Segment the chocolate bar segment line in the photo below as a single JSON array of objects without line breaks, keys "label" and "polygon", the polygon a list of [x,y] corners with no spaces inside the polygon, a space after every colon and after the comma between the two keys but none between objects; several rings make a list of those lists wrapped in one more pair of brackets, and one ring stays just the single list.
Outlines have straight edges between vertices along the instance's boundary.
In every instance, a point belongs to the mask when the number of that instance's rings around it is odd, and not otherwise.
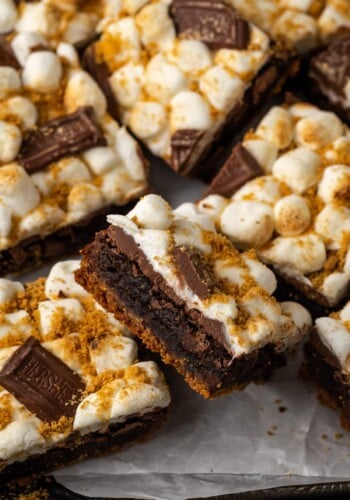
[{"label": "chocolate bar segment line", "polygon": [[7,362],[0,373],[0,383],[11,393],[30,411],[44,421],[49,422],[59,420],[62,416],[73,417],[83,395],[85,385],[81,378],[59,359],[41,346],[39,342],[33,337],[29,337],[22,346],[18,348]]},{"label": "chocolate bar segment line", "polygon": [[74,113],[60,117],[50,121],[34,130],[31,131],[24,137],[18,158],[19,163],[31,174],[41,170],[55,161],[68,155],[73,155],[94,147],[107,145],[107,141],[93,119],[93,109],[90,107],[81,107]]}]

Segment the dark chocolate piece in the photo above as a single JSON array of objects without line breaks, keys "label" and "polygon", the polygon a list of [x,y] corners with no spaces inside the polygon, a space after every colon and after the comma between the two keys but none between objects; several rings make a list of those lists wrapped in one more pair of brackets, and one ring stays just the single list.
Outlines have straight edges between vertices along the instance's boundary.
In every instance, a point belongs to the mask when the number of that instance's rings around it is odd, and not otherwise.
[{"label": "dark chocolate piece", "polygon": [[184,247],[176,247],[173,251],[174,258],[181,277],[198,297],[203,300],[209,297],[211,291],[209,286],[210,280],[208,273],[205,274],[205,270],[199,260],[199,257],[192,251]]},{"label": "dark chocolate piece", "polygon": [[73,417],[77,407],[82,397],[85,386],[79,375],[74,372],[58,358],[42,347],[37,339],[30,337],[22,346],[18,348],[7,362],[0,373],[0,384],[6,389],[31,412],[44,421],[50,422],[59,420],[62,416]]},{"label": "dark chocolate piece", "polygon": [[6,39],[5,36],[0,36],[0,66],[9,66],[15,69],[19,69],[20,67],[19,63],[14,53],[10,44]]},{"label": "dark chocolate piece", "polygon": [[204,196],[207,196],[211,194],[217,194],[228,197],[233,195],[237,190],[247,182],[256,177],[264,174],[263,170],[255,159],[241,143],[238,143],[233,149],[231,154],[222,167],[210,185]]},{"label": "dark chocolate piece", "polygon": [[217,0],[173,0],[171,7],[171,14],[173,15],[178,32],[183,38],[199,40],[203,42],[210,48],[216,50],[224,48],[235,49],[245,49],[249,41],[249,26],[248,22],[241,18],[233,8],[223,1]]},{"label": "dark chocolate piece", "polygon": [[115,120],[119,121],[118,108],[118,104],[109,81],[111,74],[107,65],[104,61],[101,60],[97,62],[95,50],[95,45],[91,44],[84,52],[82,60],[82,65],[85,70],[92,76],[99,86],[103,92],[107,100],[107,108],[109,113]]},{"label": "dark chocolate piece", "polygon": [[90,107],[81,107],[75,112],[69,115],[61,116],[37,128],[30,131],[24,137],[18,158],[19,163],[31,174],[43,169],[51,163],[60,159],[65,156],[79,153],[94,147],[107,145],[107,141],[93,119],[93,109]]},{"label": "dark chocolate piece", "polygon": [[181,173],[185,168],[187,162],[201,137],[203,136],[204,132],[200,130],[195,130],[185,129],[177,131],[172,137],[171,140],[171,166],[176,172]]}]

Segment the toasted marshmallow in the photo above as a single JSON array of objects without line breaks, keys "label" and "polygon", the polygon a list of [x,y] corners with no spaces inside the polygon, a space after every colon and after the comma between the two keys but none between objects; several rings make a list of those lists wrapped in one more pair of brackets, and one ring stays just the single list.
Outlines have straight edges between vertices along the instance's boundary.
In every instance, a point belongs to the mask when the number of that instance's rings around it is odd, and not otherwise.
[{"label": "toasted marshmallow", "polygon": [[115,62],[115,69],[119,68],[122,65],[127,63],[136,62],[139,60],[141,47],[140,44],[139,34],[132,17],[126,17],[107,25],[105,32],[112,40],[115,40],[116,48],[113,58]]},{"label": "toasted marshmallow", "polygon": [[289,106],[289,112],[292,117],[297,120],[308,117],[319,111],[319,109],[315,106],[309,103],[305,102],[298,102]]},{"label": "toasted marshmallow", "polygon": [[172,64],[168,63],[164,56],[162,54],[158,54],[152,58],[148,64],[145,74],[145,89],[150,97],[160,101],[167,102],[173,96],[186,88],[186,79],[182,71]]},{"label": "toasted marshmallow", "polygon": [[243,145],[252,155],[265,172],[267,174],[271,173],[272,166],[275,161],[277,157],[278,149],[276,145],[271,142],[266,141],[261,139],[247,139],[249,140],[244,140]]},{"label": "toasted marshmallow", "polygon": [[142,43],[151,50],[163,50],[171,46],[176,36],[174,26],[169,14],[169,7],[164,3],[160,2],[157,2],[146,5],[136,16],[136,24],[140,31]]},{"label": "toasted marshmallow", "polygon": [[297,327],[302,333],[306,333],[310,329],[312,325],[312,319],[310,313],[301,305],[292,301],[280,302],[283,313],[291,318]]},{"label": "toasted marshmallow", "polygon": [[295,236],[304,232],[309,226],[311,222],[311,213],[307,201],[300,196],[292,194],[279,200],[274,207],[274,214],[276,231],[283,236]]},{"label": "toasted marshmallow", "polygon": [[30,54],[33,47],[41,46],[44,47],[47,45],[47,41],[40,33],[36,32],[29,32],[18,33],[13,39],[11,43],[12,49],[17,59],[22,66],[24,66],[27,59]]},{"label": "toasted marshmallow", "polygon": [[316,46],[318,42],[318,30],[316,21],[309,15],[300,12],[296,12],[293,3],[293,10],[287,10],[280,16],[274,24],[272,30],[273,37],[283,40],[296,47],[299,52],[308,52]]},{"label": "toasted marshmallow", "polygon": [[248,51],[250,50],[244,50],[220,49],[215,56],[215,63],[227,69],[232,73],[240,78],[244,81],[251,78],[257,71],[264,62],[266,58],[266,54],[262,51],[256,50]]},{"label": "toasted marshmallow", "polygon": [[295,140],[298,145],[307,147],[315,151],[316,151],[324,147],[342,135],[344,126],[340,120],[334,113],[323,111],[317,111],[309,116],[302,119],[296,124],[295,131]]},{"label": "toasted marshmallow", "polygon": [[6,115],[14,116],[20,121],[21,127],[25,130],[34,127],[37,121],[38,117],[38,113],[36,108],[34,104],[27,98],[20,96],[15,96],[8,99],[2,103],[2,112]]},{"label": "toasted marshmallow", "polygon": [[210,128],[211,122],[211,118],[209,106],[203,97],[198,93],[191,91],[183,91],[174,96],[170,103],[171,107],[171,113],[170,117],[171,123],[171,128],[172,132],[176,132],[177,130],[186,129],[205,130]]},{"label": "toasted marshmallow", "polygon": [[2,0],[0,4],[0,34],[5,34],[12,31],[16,23],[17,17],[17,11],[16,6],[12,0]]},{"label": "toasted marshmallow", "polygon": [[21,144],[22,140],[22,136],[21,132],[18,127],[9,123],[0,120],[0,163],[4,164],[9,163],[15,159],[19,151]]},{"label": "toasted marshmallow", "polygon": [[172,51],[167,53],[167,56],[171,62],[174,62],[181,70],[190,75],[198,75],[207,69],[212,63],[212,59],[210,51],[204,43],[196,40],[177,40],[172,49]]},{"label": "toasted marshmallow", "polygon": [[227,108],[231,108],[232,104],[240,100],[245,90],[245,86],[242,80],[238,77],[230,75],[226,70],[219,66],[213,66],[203,74],[200,80],[199,87],[201,91],[206,97],[212,106],[219,111],[227,110]]},{"label": "toasted marshmallow", "polygon": [[23,217],[39,203],[40,199],[39,194],[26,171],[17,164],[14,163],[0,168],[0,198],[4,201],[6,205],[12,212],[15,216]]},{"label": "toasted marshmallow", "polygon": [[17,91],[21,88],[21,81],[18,72],[14,68],[7,66],[0,66],[0,99],[4,99],[10,94]]},{"label": "toasted marshmallow", "polygon": [[267,141],[276,145],[278,149],[283,149],[288,147],[293,138],[293,127],[291,117],[287,110],[279,106],[272,107],[259,124],[256,130],[256,134]]},{"label": "toasted marshmallow", "polygon": [[154,155],[159,156],[166,158],[170,158],[171,154],[171,136],[170,131],[168,125],[167,127],[147,141],[148,148],[152,151]]},{"label": "toasted marshmallow", "polygon": [[68,219],[70,223],[77,221],[94,212],[101,208],[104,204],[103,196],[97,187],[88,183],[81,183],[73,186],[68,196],[67,201]]},{"label": "toasted marshmallow", "polygon": [[262,176],[254,179],[248,182],[239,189],[231,198],[236,201],[241,200],[245,200],[256,201],[272,205],[276,203],[282,196],[282,191],[280,182],[271,176]]},{"label": "toasted marshmallow", "polygon": [[18,229],[21,237],[27,237],[35,234],[39,234],[43,236],[52,232],[63,220],[65,216],[64,212],[59,207],[51,205],[42,204],[21,219]]},{"label": "toasted marshmallow", "polygon": [[339,361],[342,367],[344,365],[350,352],[350,331],[345,327],[341,321],[327,317],[323,317],[316,319],[316,325],[319,336],[324,345],[332,352]]},{"label": "toasted marshmallow", "polygon": [[350,209],[338,205],[328,204],[316,217],[314,226],[317,233],[321,235],[326,242],[328,248],[333,250],[338,249],[343,245],[350,233]]},{"label": "toasted marshmallow", "polygon": [[125,127],[120,127],[115,135],[115,150],[120,158],[128,174],[133,180],[138,181],[143,181],[145,178],[145,168],[144,160],[140,157],[138,146],[134,140],[131,136],[127,131]]},{"label": "toasted marshmallow", "polygon": [[198,211],[205,214],[209,215],[213,219],[215,223],[219,223],[220,218],[223,211],[225,209],[229,202],[227,199],[219,195],[214,194],[208,196],[204,198],[198,202]]},{"label": "toasted marshmallow", "polygon": [[318,25],[320,29],[323,40],[326,40],[339,30],[344,29],[350,27],[350,17],[348,0],[338,0],[336,1],[327,3],[321,15],[318,20]]},{"label": "toasted marshmallow", "polygon": [[326,251],[325,246],[320,237],[314,234],[308,234],[303,236],[293,237],[277,237],[267,248],[260,251],[261,256],[269,262],[275,265],[294,269],[303,274],[308,274],[315,271],[319,271],[323,266],[326,260]]},{"label": "toasted marshmallow", "polygon": [[350,277],[350,248],[349,248],[346,254],[345,259],[343,271],[345,272],[348,277]]},{"label": "toasted marshmallow", "polygon": [[134,14],[144,6],[148,1],[149,0],[122,0],[123,7],[126,11],[126,12],[130,14]]},{"label": "toasted marshmallow", "polygon": [[339,311],[339,316],[342,322],[349,322],[350,320],[350,302],[346,302],[348,303]]},{"label": "toasted marshmallow", "polygon": [[0,200],[0,240],[8,237],[11,231],[12,225],[12,216],[11,212],[5,204]]},{"label": "toasted marshmallow", "polygon": [[126,64],[112,74],[109,81],[118,103],[122,106],[127,107],[131,107],[135,104],[139,97],[144,71],[142,65],[130,63],[131,64]]},{"label": "toasted marshmallow", "polygon": [[84,310],[78,299],[68,298],[63,298],[65,299],[50,300],[39,302],[38,309],[40,320],[40,326],[42,335],[45,337],[50,334],[59,336],[60,332],[55,330],[55,319],[58,314],[70,322],[77,322],[82,320],[84,315]]},{"label": "toasted marshmallow", "polygon": [[345,273],[335,272],[328,275],[325,279],[323,283],[320,291],[325,295],[331,304],[337,304],[346,294],[349,288],[350,279]]},{"label": "toasted marshmallow", "polygon": [[326,203],[347,201],[350,193],[350,166],[338,164],[327,167],[323,172],[323,176],[318,186],[318,196]]},{"label": "toasted marshmallow", "polygon": [[258,248],[268,242],[271,238],[274,230],[273,211],[271,207],[265,204],[253,201],[236,201],[229,204],[222,213],[220,220],[221,230],[235,242],[244,245],[251,245]]},{"label": "toasted marshmallow", "polygon": [[316,184],[318,180],[317,171],[321,163],[320,157],[317,154],[305,147],[298,147],[279,157],[274,163],[272,167],[272,171],[273,175],[286,184],[294,191],[299,194],[303,193],[308,189]]},{"label": "toasted marshmallow", "polygon": [[166,125],[167,120],[165,107],[157,102],[145,101],[139,101],[134,107],[131,112],[129,123],[130,127],[135,134],[142,139],[146,139],[160,133]]},{"label": "toasted marshmallow", "polygon": [[80,260],[67,260],[67,261],[56,263],[51,269],[45,284],[45,293],[48,299],[58,299],[66,297],[79,298],[88,296],[88,294],[74,279],[74,271],[78,269],[80,264]]},{"label": "toasted marshmallow", "polygon": [[66,157],[56,163],[55,168],[54,166],[53,176],[56,182],[68,184],[69,186],[73,186],[79,183],[85,182],[91,180],[91,175],[89,171],[84,162],[74,157]]},{"label": "toasted marshmallow", "polygon": [[251,274],[257,284],[263,288],[271,295],[273,294],[277,287],[277,281],[275,276],[273,272],[266,266],[256,258],[253,258],[250,254],[250,252],[246,252],[242,254],[242,258],[248,266]]},{"label": "toasted marshmallow", "polygon": [[169,204],[167,203],[158,195],[151,194],[142,198],[136,205],[133,210],[128,213],[128,217],[134,221],[140,228],[156,229],[165,230],[169,228],[173,220],[172,210]]},{"label": "toasted marshmallow", "polygon": [[79,66],[79,57],[77,52],[73,45],[69,44],[71,43],[60,42],[57,47],[56,52],[58,56],[70,65],[73,66]]},{"label": "toasted marshmallow", "polygon": [[89,349],[90,358],[96,369],[97,373],[102,373],[108,370],[119,370],[125,368],[136,362],[137,356],[137,344],[131,339],[120,335],[120,336],[107,335],[98,339],[98,342],[94,342]]},{"label": "toasted marshmallow", "polygon": [[45,442],[44,437],[40,434],[35,417],[24,419],[16,420],[9,423],[5,428],[1,430],[1,438],[0,459],[6,461],[8,458],[13,457],[13,450],[21,450],[21,453],[25,453],[28,450],[39,449]]},{"label": "toasted marshmallow", "polygon": [[45,93],[55,92],[59,88],[62,76],[62,66],[59,58],[54,52],[42,50],[44,51],[37,51],[30,54],[26,60],[22,75],[24,86],[28,87],[38,92]]},{"label": "toasted marshmallow", "polygon": [[120,159],[115,151],[110,147],[104,147],[103,146],[89,149],[83,153],[83,157],[92,172],[97,176],[102,175],[116,167],[120,164]]},{"label": "toasted marshmallow", "polygon": [[64,101],[65,106],[68,112],[74,112],[78,108],[84,106],[92,106],[97,117],[100,118],[106,113],[107,105],[106,98],[92,77],[82,70],[75,70],[70,73],[65,90]]},{"label": "toasted marshmallow", "polygon": [[0,278],[0,304],[4,304],[5,302],[13,299],[18,292],[24,291],[24,287],[22,283]]},{"label": "toasted marshmallow", "polygon": [[42,34],[45,37],[49,38],[58,34],[60,29],[60,24],[57,18],[57,10],[51,7],[48,2],[43,2],[30,3],[26,2],[21,5],[21,14],[16,25],[16,31],[21,33],[24,32],[33,32]]},{"label": "toasted marshmallow", "polygon": [[68,23],[63,35],[63,39],[70,44],[75,44],[80,42],[84,42],[92,38],[94,34],[94,30],[98,20],[97,16],[91,13],[80,12],[76,12],[74,16]]},{"label": "toasted marshmallow", "polygon": [[31,179],[34,185],[39,191],[41,193],[46,196],[49,194],[55,183],[54,178],[52,174],[52,170],[46,169],[45,170],[37,172],[36,173],[31,175]]}]

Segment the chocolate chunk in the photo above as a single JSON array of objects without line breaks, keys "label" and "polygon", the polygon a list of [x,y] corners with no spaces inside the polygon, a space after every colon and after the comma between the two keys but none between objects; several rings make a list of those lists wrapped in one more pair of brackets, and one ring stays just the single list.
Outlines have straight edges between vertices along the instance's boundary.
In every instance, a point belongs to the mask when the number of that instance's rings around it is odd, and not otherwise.
[{"label": "chocolate chunk", "polygon": [[255,159],[243,145],[239,142],[233,149],[230,155],[210,185],[204,196],[207,196],[211,194],[218,194],[224,196],[231,196],[244,184],[255,177],[265,174]]},{"label": "chocolate chunk", "polygon": [[59,117],[31,131],[24,137],[18,158],[19,163],[31,174],[43,169],[50,164],[65,156],[79,153],[91,148],[98,146],[103,146],[108,143],[93,119],[93,109],[90,107],[82,107],[72,114]]},{"label": "chocolate chunk", "polygon": [[310,64],[309,72],[310,76],[316,83],[318,85],[322,86],[323,93],[327,96],[329,94],[337,93],[345,97],[345,87],[350,77],[350,38],[345,38],[329,46],[328,48],[312,58]]},{"label": "chocolate chunk", "polygon": [[19,69],[20,67],[19,63],[14,53],[10,44],[6,39],[4,36],[0,36],[0,66],[9,66],[15,69]]},{"label": "chocolate chunk", "polygon": [[94,44],[91,44],[84,52],[82,60],[82,65],[85,70],[92,76],[103,92],[107,100],[107,105],[109,114],[116,120],[119,121],[118,110],[118,104],[109,81],[111,74],[107,65],[103,60],[97,62],[96,53]]},{"label": "chocolate chunk", "polygon": [[183,247],[177,247],[173,249],[173,254],[177,268],[179,271],[182,279],[199,298],[203,300],[209,296],[214,285],[213,279],[209,269],[201,261],[199,255],[187,248]]},{"label": "chocolate chunk", "polygon": [[233,8],[223,1],[217,0],[173,0],[170,10],[175,22],[178,32],[183,38],[199,40],[203,42],[210,48],[216,50],[224,48],[235,49],[243,49],[247,48],[250,34],[248,22],[241,18]]},{"label": "chocolate chunk", "polygon": [[204,131],[198,130],[185,129],[177,131],[172,137],[171,140],[171,165],[174,170],[179,173],[185,173],[184,171],[186,168],[186,164],[194,150],[198,142],[203,135]]},{"label": "chocolate chunk", "polygon": [[0,373],[0,384],[6,389],[31,412],[45,422],[58,421],[62,416],[74,417],[76,409],[81,399],[85,386],[81,378],[59,359],[41,346],[39,342],[34,337],[30,337],[22,346],[18,348],[7,362]]}]

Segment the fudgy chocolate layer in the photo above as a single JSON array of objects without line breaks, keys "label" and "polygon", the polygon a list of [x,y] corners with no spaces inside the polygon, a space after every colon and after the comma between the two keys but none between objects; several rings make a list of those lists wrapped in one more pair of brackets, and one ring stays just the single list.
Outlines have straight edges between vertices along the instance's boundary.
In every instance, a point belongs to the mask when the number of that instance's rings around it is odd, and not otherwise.
[{"label": "fudgy chocolate layer", "polygon": [[163,291],[168,287],[159,275],[154,279],[150,279],[143,271],[137,260],[123,254],[113,236],[113,225],[108,230],[100,232],[93,243],[84,249],[82,265],[76,274],[77,281],[88,290],[100,304],[121,320],[152,350],[160,353],[164,361],[174,366],[185,378],[191,387],[206,397],[213,397],[233,389],[240,389],[252,381],[263,381],[269,377],[274,367],[285,365],[284,353],[277,353],[271,344],[233,360],[232,355],[226,347],[224,339],[214,335],[200,312],[194,309],[188,310],[181,299]]},{"label": "fudgy chocolate layer", "polygon": [[0,479],[2,486],[10,482],[25,478],[30,478],[41,475],[59,468],[87,458],[92,458],[104,454],[118,451],[122,447],[127,444],[135,441],[144,439],[149,434],[157,430],[164,421],[167,415],[167,409],[157,409],[143,415],[136,415],[129,417],[126,422],[113,424],[108,428],[107,432],[96,432],[81,436],[78,432],[74,433],[66,440],[62,446],[53,448],[42,454],[33,455],[25,461],[12,463],[0,471]]},{"label": "fudgy chocolate layer", "polygon": [[340,365],[337,360],[322,342],[319,337],[316,328],[311,333],[309,341],[305,344],[304,349],[305,358],[301,368],[301,375],[306,378],[310,379],[317,384],[320,390],[319,396],[321,401],[327,405],[337,409],[341,415],[341,422],[344,428],[350,431],[350,384],[348,379],[342,374]]}]

